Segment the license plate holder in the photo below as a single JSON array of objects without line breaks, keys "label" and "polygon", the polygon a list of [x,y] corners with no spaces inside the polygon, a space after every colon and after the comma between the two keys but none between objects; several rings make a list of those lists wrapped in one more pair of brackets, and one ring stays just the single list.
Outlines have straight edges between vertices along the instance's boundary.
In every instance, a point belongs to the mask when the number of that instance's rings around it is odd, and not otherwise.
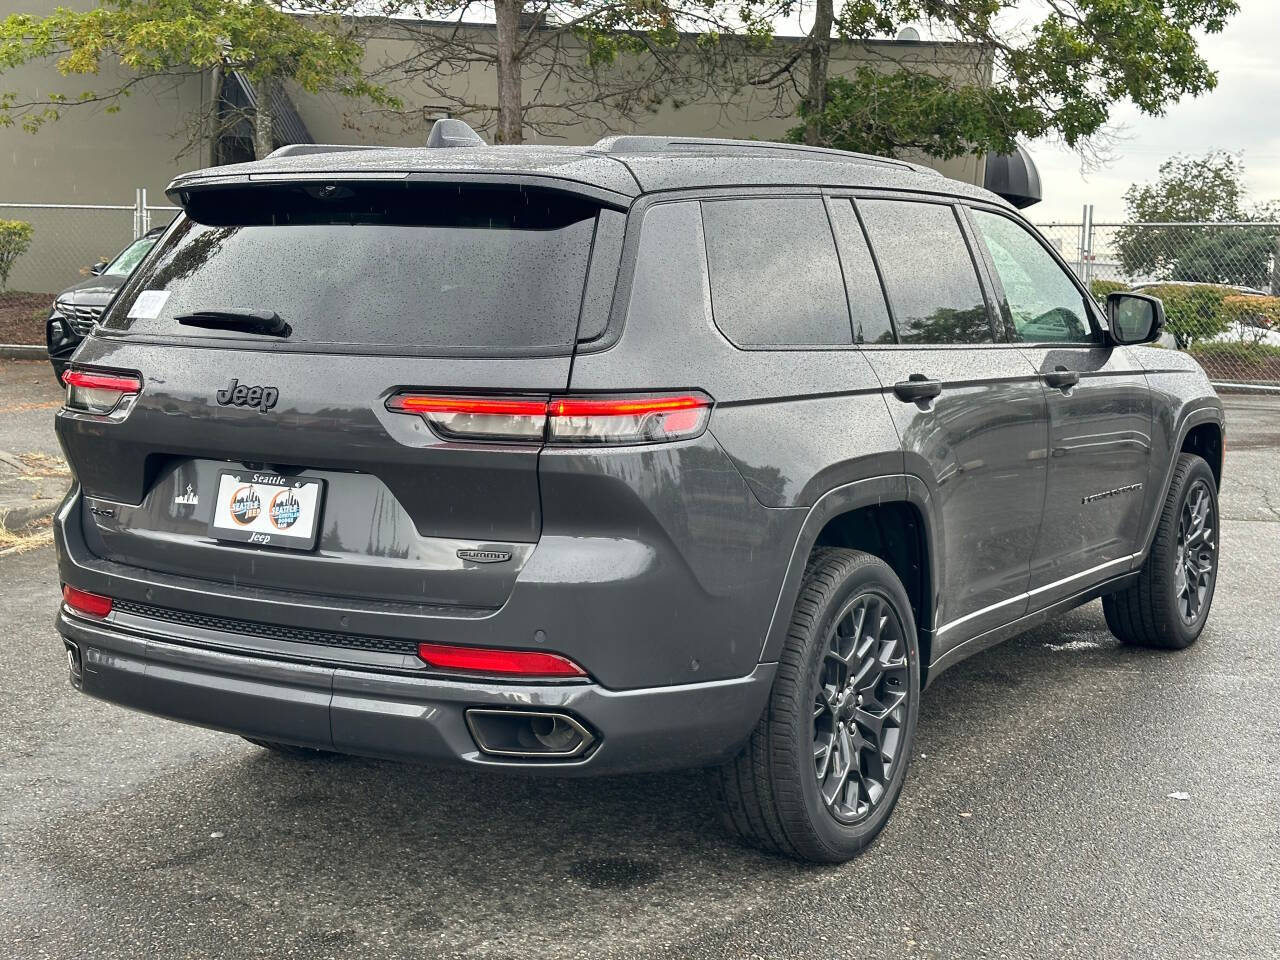
[{"label": "license plate holder", "polygon": [[247,470],[228,470],[220,472],[209,534],[215,539],[268,547],[280,547],[298,550],[311,550],[315,547],[324,495],[324,480],[308,478],[290,478],[277,474]]}]

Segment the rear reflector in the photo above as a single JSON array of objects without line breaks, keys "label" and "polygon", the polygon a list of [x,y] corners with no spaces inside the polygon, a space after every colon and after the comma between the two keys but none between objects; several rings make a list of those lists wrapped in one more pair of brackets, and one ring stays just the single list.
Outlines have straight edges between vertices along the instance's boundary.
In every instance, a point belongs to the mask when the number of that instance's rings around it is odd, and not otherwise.
[{"label": "rear reflector", "polygon": [[436,433],[449,439],[543,441],[558,444],[625,444],[654,443],[696,437],[705,430],[712,406],[712,399],[699,391],[686,393],[609,396],[569,396],[549,399],[533,398],[474,397],[407,393],[388,398],[387,408],[395,412],[421,415]]},{"label": "rear reflector", "polygon": [[63,590],[63,599],[65,604],[75,612],[88,616],[98,618],[107,616],[112,610],[113,602],[111,598],[83,591],[64,585]]},{"label": "rear reflector", "polygon": [[437,668],[464,671],[478,674],[540,678],[567,678],[587,676],[586,671],[569,659],[555,654],[533,651],[506,650],[423,643],[418,646],[418,656],[429,665]]},{"label": "rear reflector", "polygon": [[85,370],[68,370],[63,378],[67,388],[66,405],[68,409],[100,415],[108,414],[114,411],[124,397],[137,394],[143,389],[140,377],[119,373]]}]

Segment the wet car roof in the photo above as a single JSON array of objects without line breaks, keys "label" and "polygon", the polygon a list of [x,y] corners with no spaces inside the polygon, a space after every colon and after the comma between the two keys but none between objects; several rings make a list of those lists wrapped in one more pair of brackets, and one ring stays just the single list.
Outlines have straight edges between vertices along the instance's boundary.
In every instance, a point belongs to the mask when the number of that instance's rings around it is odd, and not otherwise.
[{"label": "wet car roof", "polygon": [[334,178],[349,179],[438,179],[454,175],[499,180],[505,177],[536,178],[612,193],[620,198],[633,198],[647,193],[694,188],[746,186],[809,186],[900,189],[966,197],[1007,205],[995,195],[967,183],[945,178],[930,168],[895,159],[768,142],[634,136],[609,137],[587,148],[532,145],[449,148],[304,145],[283,148],[263,160],[203,169],[177,177],[168,188],[169,197],[180,203],[183,191],[227,184]]}]

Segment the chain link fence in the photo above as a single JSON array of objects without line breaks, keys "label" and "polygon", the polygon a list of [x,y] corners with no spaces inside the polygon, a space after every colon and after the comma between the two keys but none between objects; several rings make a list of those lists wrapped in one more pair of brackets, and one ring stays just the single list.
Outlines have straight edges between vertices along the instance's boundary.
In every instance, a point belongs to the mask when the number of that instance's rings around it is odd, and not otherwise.
[{"label": "chain link fence", "polygon": [[[1039,228],[1101,302],[1114,290],[1140,290],[1161,297],[1168,319],[1161,346],[1188,352],[1200,362],[1215,383],[1260,385],[1280,389],[1280,223],[1094,223],[1088,207],[1081,223],[1046,223]],[[56,295],[79,283],[93,286],[93,265],[108,262],[151,227],[168,224],[177,208],[149,204],[145,190],[139,189],[132,204],[105,205],[27,204],[0,202],[0,343],[43,343],[44,320]],[[86,311],[92,312],[94,297],[85,290]]]},{"label": "chain link fence", "polygon": [[1162,298],[1168,322],[1160,345],[1193,355],[1215,383],[1280,388],[1280,222],[1201,223],[1094,223],[1087,218],[1081,223],[1048,223],[1039,228],[1101,302],[1112,291],[1135,290]]},{"label": "chain link fence", "polygon": [[[146,190],[137,190],[132,204],[100,205],[45,204],[0,202],[0,344],[44,344],[44,321],[56,296],[75,286],[111,286],[112,278],[106,277],[103,284],[94,284],[94,264],[107,264],[151,227],[166,225],[177,212],[173,206],[148,204]],[[103,294],[84,289],[66,294],[70,301],[83,300],[86,316],[104,303]]]}]

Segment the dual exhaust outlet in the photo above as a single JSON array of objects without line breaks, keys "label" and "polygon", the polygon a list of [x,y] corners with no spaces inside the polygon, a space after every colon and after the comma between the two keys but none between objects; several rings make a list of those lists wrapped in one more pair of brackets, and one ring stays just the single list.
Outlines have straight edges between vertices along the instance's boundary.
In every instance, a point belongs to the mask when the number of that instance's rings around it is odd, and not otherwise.
[{"label": "dual exhaust outlet", "polygon": [[556,711],[533,711],[473,708],[466,711],[465,718],[472,737],[483,755],[500,758],[530,760],[570,760],[584,755],[599,739],[586,726],[570,715]]}]

